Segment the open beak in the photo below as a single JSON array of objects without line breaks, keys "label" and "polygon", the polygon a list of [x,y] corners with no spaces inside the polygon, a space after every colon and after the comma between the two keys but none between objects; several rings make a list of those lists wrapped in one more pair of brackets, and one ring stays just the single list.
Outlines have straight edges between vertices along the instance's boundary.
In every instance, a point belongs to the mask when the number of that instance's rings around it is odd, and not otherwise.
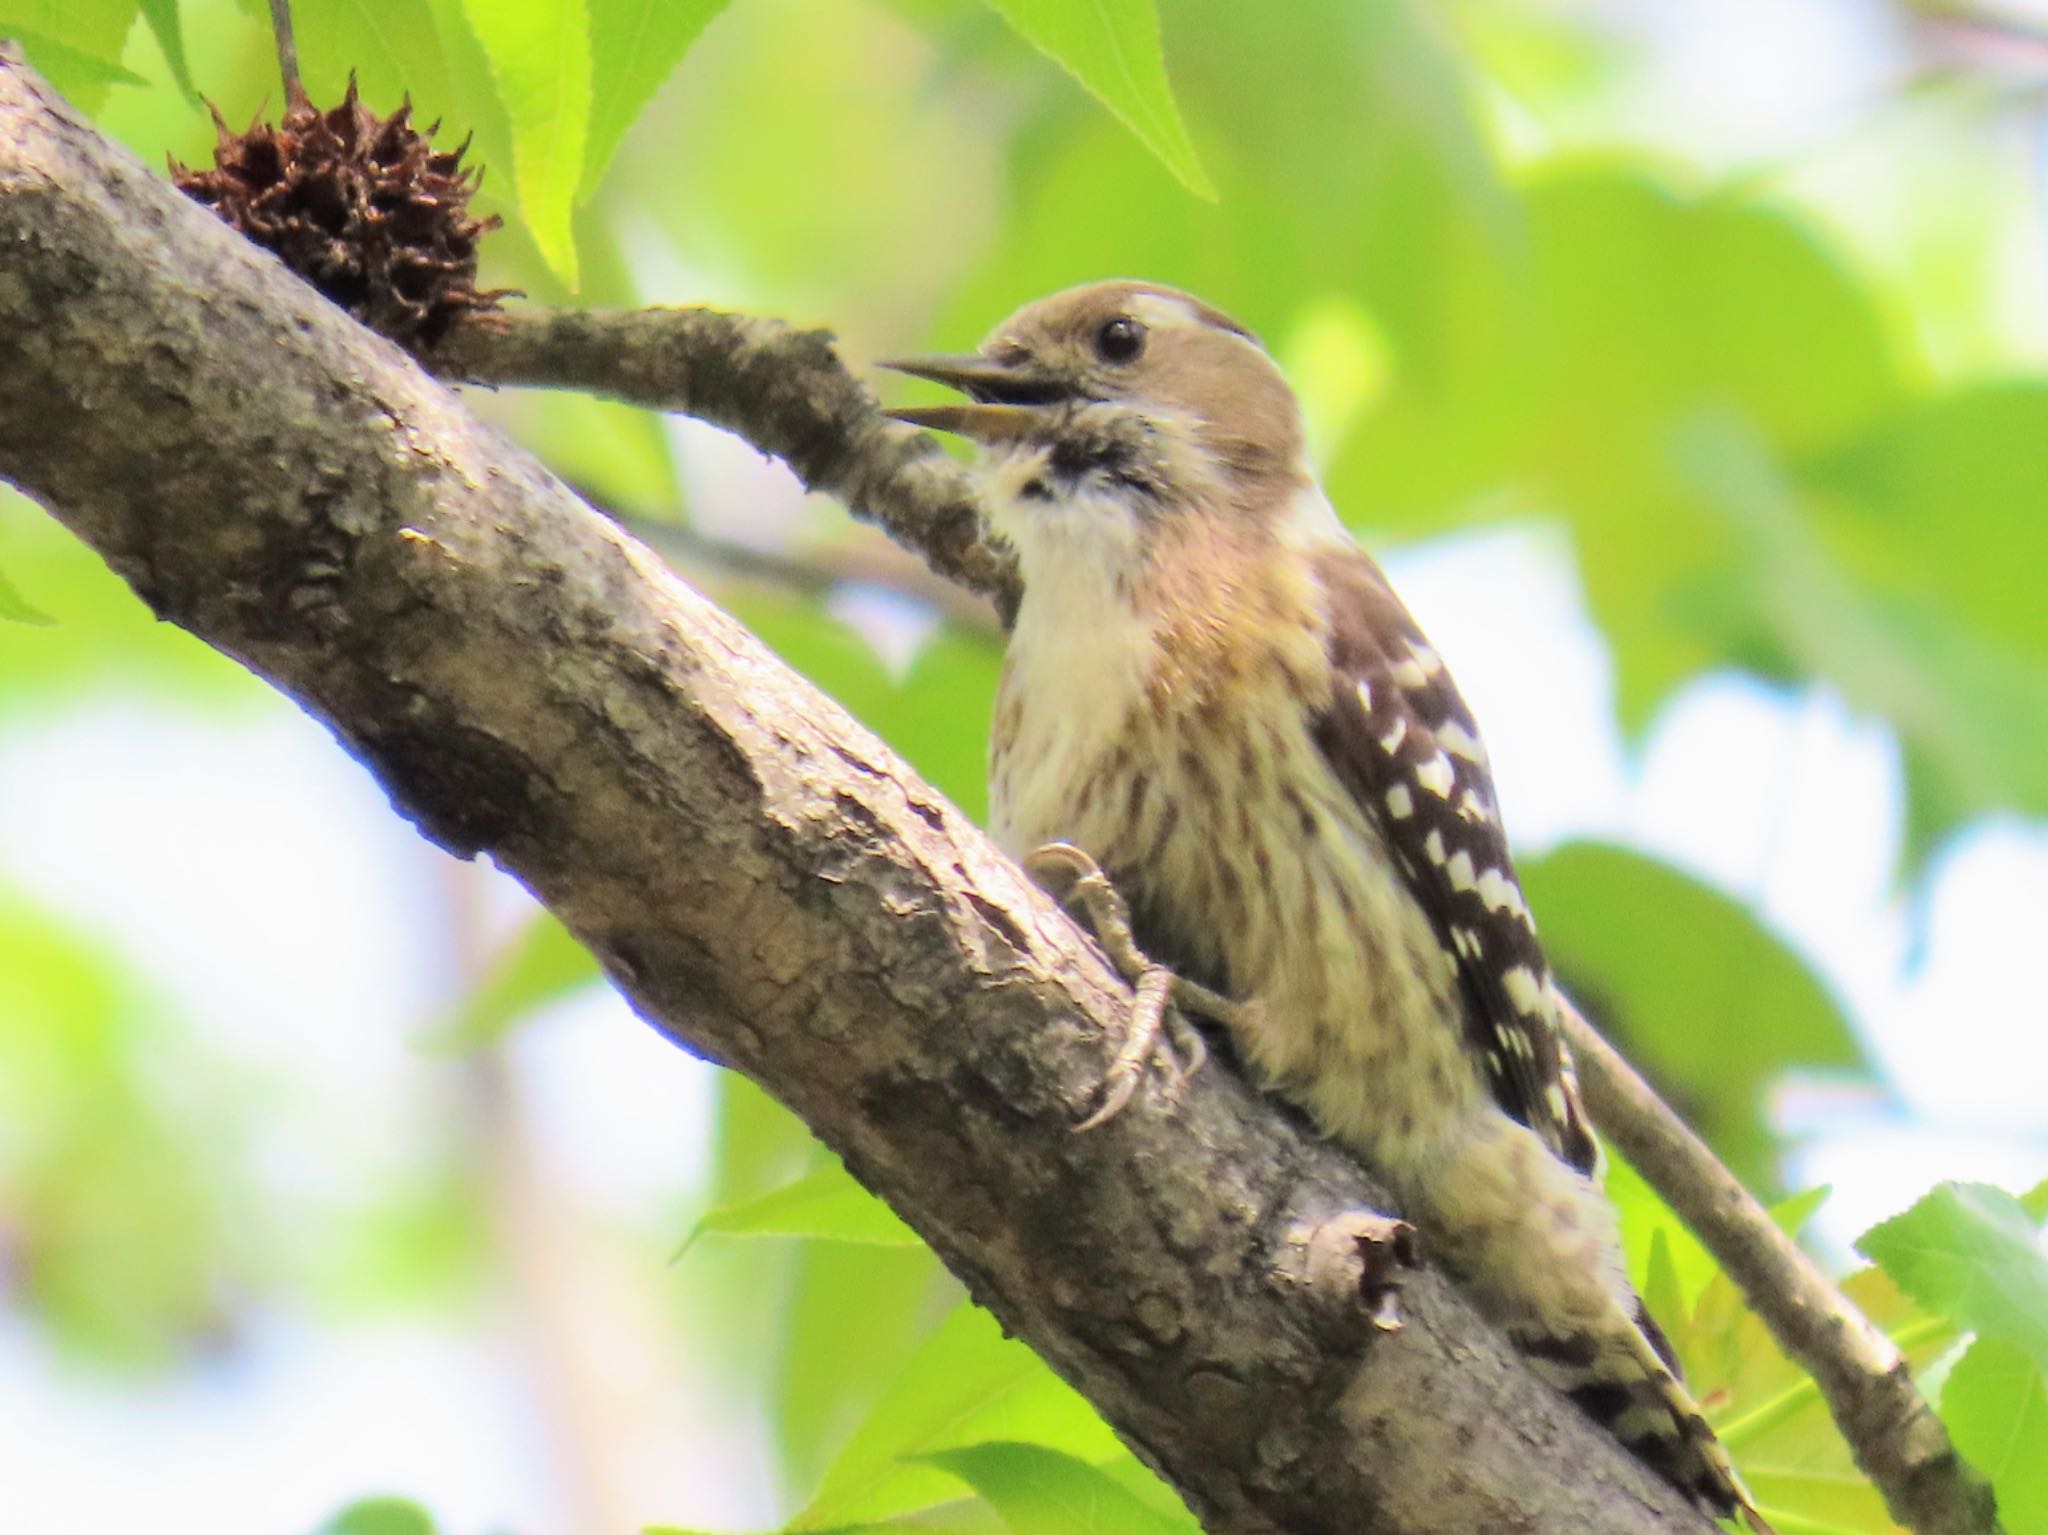
[{"label": "open beak", "polygon": [[958,404],[884,410],[886,416],[916,427],[959,435],[987,445],[1019,441],[1043,424],[1040,408],[1008,404]]},{"label": "open beak", "polygon": [[937,382],[970,395],[975,403],[887,410],[884,414],[913,426],[960,435],[987,444],[1015,441],[1029,434],[1042,421],[1041,408],[1072,397],[1071,386],[1027,362],[1004,363],[976,354],[895,359],[878,363],[881,367]]}]

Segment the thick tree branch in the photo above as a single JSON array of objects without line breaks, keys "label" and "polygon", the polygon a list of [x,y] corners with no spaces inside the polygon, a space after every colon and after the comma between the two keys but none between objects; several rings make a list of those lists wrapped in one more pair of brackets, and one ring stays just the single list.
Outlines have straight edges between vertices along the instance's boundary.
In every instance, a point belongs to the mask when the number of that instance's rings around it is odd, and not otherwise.
[{"label": "thick tree branch", "polygon": [[[1538,1385],[1451,1289],[1425,1269],[1401,1276],[1402,1330],[1378,1332],[1360,1304],[1365,1267],[1388,1261],[1365,1177],[1221,1069],[1201,1073],[1174,1105],[1151,1088],[1103,1131],[1077,1137],[1130,999],[1073,924],[884,747],[419,370],[108,144],[0,51],[0,470],[95,547],[163,615],[249,665],[325,720],[429,836],[460,853],[487,851],[561,916],[651,1022],[678,1041],[748,1072],[796,1110],[933,1243],[978,1298],[1082,1390],[1218,1531],[1701,1533],[1707,1524],[1568,1405]],[[867,469],[822,468],[846,450],[811,441],[806,472],[858,487]],[[904,445],[900,472],[933,485],[949,479]],[[972,519],[958,506],[934,518],[942,534]]]}]

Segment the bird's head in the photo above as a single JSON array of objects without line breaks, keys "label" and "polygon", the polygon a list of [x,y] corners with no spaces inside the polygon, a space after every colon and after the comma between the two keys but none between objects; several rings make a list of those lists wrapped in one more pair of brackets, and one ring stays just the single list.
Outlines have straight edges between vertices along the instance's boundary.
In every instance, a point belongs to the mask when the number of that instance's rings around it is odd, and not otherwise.
[{"label": "bird's head", "polygon": [[1025,306],[998,325],[975,354],[900,359],[883,365],[962,390],[972,402],[890,412],[911,424],[966,436],[984,445],[997,467],[994,501],[1029,515],[1030,505],[1127,500],[1135,510],[1163,516],[1180,507],[1280,500],[1303,479],[1301,416],[1292,392],[1259,343],[1243,326],[1193,296],[1159,284],[1122,280],[1072,288]]}]

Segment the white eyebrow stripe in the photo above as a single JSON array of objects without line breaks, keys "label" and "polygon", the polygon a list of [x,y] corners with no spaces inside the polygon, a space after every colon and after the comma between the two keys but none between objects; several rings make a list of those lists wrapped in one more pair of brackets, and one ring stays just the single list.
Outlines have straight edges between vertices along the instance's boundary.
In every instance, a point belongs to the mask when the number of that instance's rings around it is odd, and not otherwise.
[{"label": "white eyebrow stripe", "polygon": [[1141,291],[1133,297],[1129,307],[1132,314],[1154,328],[1184,328],[1197,326],[1203,323],[1194,309],[1182,299],[1151,291]]}]

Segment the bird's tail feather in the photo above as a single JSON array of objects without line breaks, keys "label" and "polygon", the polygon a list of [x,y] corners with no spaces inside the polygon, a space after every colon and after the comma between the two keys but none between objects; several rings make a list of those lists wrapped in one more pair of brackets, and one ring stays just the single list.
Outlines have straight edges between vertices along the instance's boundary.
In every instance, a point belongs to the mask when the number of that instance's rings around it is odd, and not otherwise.
[{"label": "bird's tail feather", "polygon": [[1718,1518],[1740,1517],[1756,1535],[1773,1535],[1728,1456],[1681,1378],[1664,1335],[1639,1307],[1635,1318],[1616,1313],[1613,1326],[1565,1337],[1516,1333],[1514,1340],[1539,1376],[1560,1390],[1644,1462]]}]

